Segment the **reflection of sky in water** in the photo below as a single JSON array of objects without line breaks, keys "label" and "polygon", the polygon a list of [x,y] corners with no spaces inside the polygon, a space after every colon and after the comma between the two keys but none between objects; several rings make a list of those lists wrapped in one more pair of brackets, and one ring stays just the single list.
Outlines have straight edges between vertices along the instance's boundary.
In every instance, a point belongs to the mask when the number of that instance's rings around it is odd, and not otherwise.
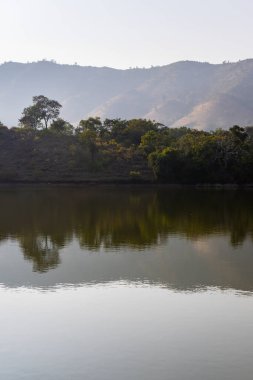
[{"label": "reflection of sky in water", "polygon": [[253,306],[251,297],[238,296],[232,291],[210,290],[206,292],[195,292],[183,293],[151,286],[139,287],[114,283],[110,285],[59,289],[51,292],[28,289],[12,290],[0,289],[1,304],[0,325],[5,327],[1,330],[0,352],[1,356],[0,376],[6,380],[21,379],[64,379],[127,380],[131,379],[150,380],[190,380],[237,379],[252,380],[253,324],[252,320]]}]

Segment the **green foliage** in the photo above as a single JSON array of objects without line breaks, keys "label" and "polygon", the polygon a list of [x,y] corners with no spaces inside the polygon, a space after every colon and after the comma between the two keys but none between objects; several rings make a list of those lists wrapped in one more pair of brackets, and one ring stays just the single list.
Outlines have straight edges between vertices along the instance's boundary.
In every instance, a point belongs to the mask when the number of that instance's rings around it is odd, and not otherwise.
[{"label": "green foliage", "polygon": [[144,134],[141,138],[140,148],[147,154],[148,154],[155,151],[160,151],[167,147],[171,145],[181,137],[188,133],[190,133],[191,130],[185,127],[177,128],[170,128],[165,127],[155,130],[151,130]]},{"label": "green foliage", "polygon": [[238,139],[240,142],[244,142],[246,139],[248,135],[246,130],[243,128],[237,125],[234,125],[233,127],[229,129],[231,133],[232,133],[234,137]]},{"label": "green foliage", "polygon": [[22,127],[36,130],[37,129],[42,128],[42,122],[41,124],[42,117],[41,119],[41,114],[40,110],[37,105],[34,104],[34,105],[28,107],[23,110],[22,115],[23,115],[19,120],[19,122]]},{"label": "green foliage", "polygon": [[43,128],[47,129],[51,120],[57,119],[59,115],[61,106],[56,100],[52,100],[42,95],[33,97],[33,105],[30,106],[24,109],[22,113],[22,117],[19,120],[20,125],[26,128],[36,129]]},{"label": "green foliage", "polygon": [[122,137],[123,140],[119,141],[120,142],[127,146],[135,145],[139,145],[141,141],[142,136],[146,133],[150,131],[155,131],[158,129],[158,125],[155,123],[149,120],[143,119],[131,119],[133,120],[129,120],[123,132]]},{"label": "green foliage", "polygon": [[97,143],[96,145],[97,137],[97,132],[92,128],[88,128],[79,133],[79,139],[84,146],[89,149],[90,154],[90,158],[92,163],[94,163],[95,155],[97,151]]},{"label": "green foliage", "polygon": [[102,123],[99,117],[94,117],[96,118],[91,117],[90,118],[83,120],[82,119],[79,123],[79,125],[76,131],[77,133],[81,133],[87,131],[93,132],[97,135],[99,134],[102,127]]},{"label": "green foliage", "polygon": [[68,135],[70,136],[73,135],[74,129],[73,125],[61,118],[58,118],[52,122],[50,127],[50,131],[57,134]]},{"label": "green foliage", "polygon": [[[154,121],[143,119],[122,120],[118,118],[102,120],[98,117],[91,117],[81,120],[75,129],[70,123],[63,119],[58,117],[61,105],[56,101],[41,95],[33,98],[33,105],[24,109],[20,123],[24,128],[13,128],[9,130],[0,123],[0,161],[5,168],[5,173],[14,173],[18,167],[21,179],[25,180],[45,181],[52,180],[82,180],[89,178],[99,180],[106,177],[108,182],[116,179],[120,181],[154,181],[168,183],[196,184],[229,183],[253,183],[253,127],[242,128],[236,125],[227,131],[219,129],[213,132],[199,131],[184,127],[178,128],[168,128]],[[0,173],[0,179],[7,176]],[[6,157],[10,158],[9,162]]]},{"label": "green foliage", "polygon": [[253,165],[253,145],[244,129],[236,126],[227,131],[218,130],[210,133],[202,131],[189,131],[177,140],[169,147],[159,151],[155,151],[149,155],[149,161],[158,180],[164,182],[175,183],[249,183],[253,181],[253,175],[252,171]]},{"label": "green foliage", "polygon": [[179,151],[177,149],[168,147],[161,152],[160,153],[154,152],[149,156],[149,161],[154,171],[156,178],[162,182],[177,183],[182,181],[182,167],[184,163]]}]

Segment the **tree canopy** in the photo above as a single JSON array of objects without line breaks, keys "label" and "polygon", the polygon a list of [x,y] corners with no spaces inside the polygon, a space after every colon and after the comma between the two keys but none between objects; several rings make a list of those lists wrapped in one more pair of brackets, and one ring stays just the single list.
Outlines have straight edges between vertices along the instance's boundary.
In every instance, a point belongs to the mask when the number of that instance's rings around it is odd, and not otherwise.
[{"label": "tree canopy", "polygon": [[24,109],[22,113],[22,117],[19,120],[20,124],[24,127],[35,129],[43,128],[47,129],[51,121],[52,121],[58,118],[60,112],[61,104],[55,100],[50,99],[42,95],[33,97],[33,105],[30,106]]},{"label": "tree canopy", "polygon": [[227,130],[218,129],[211,132],[196,130],[187,127],[175,128],[169,128],[152,120],[142,119],[135,119],[127,120],[118,118],[102,120],[98,117],[91,117],[81,120],[76,127],[59,116],[61,104],[40,94],[34,97],[32,105],[24,109],[20,121],[21,128],[14,127],[9,130],[0,122],[0,160],[2,167],[0,171],[0,181],[10,180],[49,181],[85,181],[91,179],[100,181],[135,181],[189,184],[214,184],[218,183],[247,184],[253,183],[253,127],[248,126],[244,128],[236,125]]}]

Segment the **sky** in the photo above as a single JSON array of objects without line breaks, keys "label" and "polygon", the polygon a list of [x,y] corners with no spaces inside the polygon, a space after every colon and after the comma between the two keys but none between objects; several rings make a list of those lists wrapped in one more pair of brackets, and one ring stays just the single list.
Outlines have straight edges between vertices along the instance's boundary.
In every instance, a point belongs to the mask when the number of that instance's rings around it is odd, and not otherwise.
[{"label": "sky", "polygon": [[253,46],[252,42],[253,30],[253,0],[248,0],[0,0],[0,62],[10,61],[25,62],[45,59],[54,60],[61,63],[97,66],[106,66],[118,68],[145,67],[163,65],[182,60],[192,60],[219,63],[225,61],[237,61],[253,57]]}]

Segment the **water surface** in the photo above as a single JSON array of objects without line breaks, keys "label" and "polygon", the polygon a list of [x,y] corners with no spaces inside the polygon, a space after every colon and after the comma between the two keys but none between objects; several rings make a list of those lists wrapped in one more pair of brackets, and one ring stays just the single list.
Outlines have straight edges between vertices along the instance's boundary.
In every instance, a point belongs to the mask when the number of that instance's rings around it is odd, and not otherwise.
[{"label": "water surface", "polygon": [[253,371],[253,193],[249,191],[172,190],[165,188],[123,187],[40,187],[2,187],[0,191],[0,291],[1,303],[0,322],[2,327],[0,345],[0,379],[75,379],[114,380],[118,379],[197,380],[207,379],[252,380]]}]

